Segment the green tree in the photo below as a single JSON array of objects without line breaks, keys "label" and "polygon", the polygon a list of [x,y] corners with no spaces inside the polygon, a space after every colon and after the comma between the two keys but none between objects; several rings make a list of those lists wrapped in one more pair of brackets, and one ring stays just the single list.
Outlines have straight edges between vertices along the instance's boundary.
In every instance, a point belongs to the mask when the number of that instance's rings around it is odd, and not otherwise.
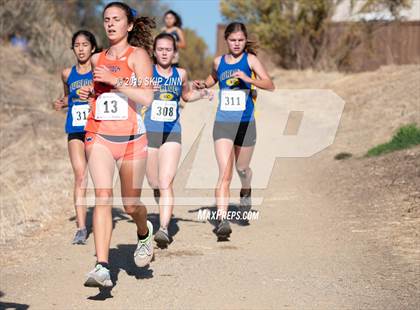
[{"label": "green tree", "polygon": [[[364,33],[368,33],[371,26],[367,23],[362,23],[350,25],[344,31],[339,44],[334,43],[335,49],[327,48],[331,45],[329,33],[333,16],[338,5],[346,0],[266,0],[262,1],[256,0],[221,0],[220,7],[226,21],[240,21],[246,24],[251,33],[256,34],[262,46],[272,51],[279,56],[280,65],[286,68],[297,68],[301,69],[309,67],[320,68],[336,68],[345,64],[351,50],[359,44]],[[367,0],[360,11],[364,12],[387,9],[397,18],[401,8],[409,6],[410,0]],[[350,0],[353,8],[357,0]]]}]

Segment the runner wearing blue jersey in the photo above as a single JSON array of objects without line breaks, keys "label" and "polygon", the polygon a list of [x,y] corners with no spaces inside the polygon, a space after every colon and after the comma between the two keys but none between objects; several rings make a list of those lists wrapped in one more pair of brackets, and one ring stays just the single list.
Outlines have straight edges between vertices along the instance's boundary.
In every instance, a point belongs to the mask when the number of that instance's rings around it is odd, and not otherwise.
[{"label": "runner wearing blue jersey", "polygon": [[74,174],[74,203],[76,214],[76,218],[77,230],[73,240],[73,244],[84,244],[87,238],[86,221],[86,207],[83,201],[86,193],[87,165],[84,144],[85,133],[84,129],[89,111],[89,105],[87,101],[79,98],[78,91],[81,87],[92,84],[93,76],[91,70],[90,58],[97,49],[97,44],[94,35],[88,31],[84,30],[75,32],[72,38],[72,48],[77,60],[77,64],[70,68],[65,68],[61,73],[64,90],[64,96],[55,101],[54,106],[57,111],[68,107],[65,130],[68,135],[68,149],[70,160]]},{"label": "runner wearing blue jersey", "polygon": [[181,126],[179,120],[179,110],[181,97],[184,101],[189,102],[204,98],[207,94],[207,90],[196,91],[189,88],[187,70],[171,65],[177,49],[176,41],[172,35],[167,33],[161,33],[155,38],[153,47],[155,62],[153,73],[153,77],[156,84],[153,104],[147,110],[145,116],[145,123],[148,141],[148,155],[146,173],[149,184],[154,190],[155,197],[160,206],[160,228],[155,235],[155,240],[160,247],[166,247],[172,239],[168,232],[169,223],[173,212],[174,196],[172,184],[176,173],[181,153]]},{"label": "runner wearing blue jersey", "polygon": [[240,206],[241,211],[249,211],[251,207],[251,187],[252,171],[249,166],[256,142],[256,128],[254,114],[254,106],[256,98],[256,87],[268,90],[274,90],[274,85],[266,70],[256,56],[255,43],[249,41],[245,24],[234,22],[227,26],[224,35],[229,51],[227,54],[215,58],[212,72],[205,81],[194,81],[195,88],[199,89],[213,87],[218,81],[220,90],[219,101],[213,131],[214,146],[219,169],[219,175],[215,193],[219,219],[219,223],[215,233],[221,239],[227,239],[232,232],[229,223],[226,219],[230,194],[230,186],[234,164],[241,181],[242,187],[240,194],[241,199]]},{"label": "runner wearing blue jersey", "polygon": [[[165,12],[164,19],[165,26],[160,30],[164,33],[167,33],[172,35],[176,41],[177,49],[186,49],[186,40],[184,32],[182,29],[182,20],[180,16],[172,10]],[[179,57],[179,53],[176,51],[172,61],[173,65],[178,67]]]}]

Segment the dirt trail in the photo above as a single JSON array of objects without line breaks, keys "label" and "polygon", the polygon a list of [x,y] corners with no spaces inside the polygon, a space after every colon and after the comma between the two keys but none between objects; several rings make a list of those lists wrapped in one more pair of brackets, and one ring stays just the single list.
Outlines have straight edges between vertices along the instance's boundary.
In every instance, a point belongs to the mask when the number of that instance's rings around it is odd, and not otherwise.
[{"label": "dirt trail", "polygon": [[148,269],[139,269],[134,266],[131,256],[134,249],[135,238],[133,225],[119,213],[115,214],[116,221],[110,258],[116,287],[109,293],[83,287],[84,274],[94,261],[92,237],[86,246],[72,246],[68,243],[73,232],[73,223],[64,219],[50,231],[28,242],[27,248],[19,251],[21,255],[18,261],[2,270],[2,302],[12,302],[29,306],[35,309],[67,309],[144,308],[165,309],[169,308],[248,309],[286,308],[303,309],[414,309],[418,298],[418,287],[416,283],[416,265],[407,264],[381,244],[376,243],[368,223],[359,223],[357,231],[354,227],[360,216],[335,204],[319,191],[319,163],[323,160],[321,155],[314,158],[302,160],[286,160],[278,162],[263,206],[257,208],[260,212],[260,219],[247,226],[233,225],[234,232],[230,242],[217,243],[210,224],[197,221],[196,214],[188,211],[196,208],[184,207],[177,208],[172,230],[177,231],[175,241],[168,250],[157,250],[155,260]]},{"label": "dirt trail", "polygon": [[[359,157],[343,162],[334,161],[333,156],[340,151],[351,151],[358,156],[366,146],[387,140],[395,128],[385,128],[371,142],[351,140],[356,134],[348,129],[357,110],[353,95],[347,95],[347,103],[336,141],[331,147],[309,158],[295,159],[277,159],[268,188],[256,192],[265,198],[263,204],[254,208],[259,211],[259,219],[245,226],[234,224],[230,242],[216,242],[211,223],[198,221],[196,209],[204,206],[177,206],[171,228],[175,240],[168,250],[156,249],[155,259],[148,269],[137,269],[132,260],[135,241],[135,226],[118,208],[114,210],[115,227],[110,254],[112,276],[117,285],[109,292],[83,287],[84,276],[95,260],[92,234],[86,246],[72,246],[70,242],[74,229],[73,213],[70,206],[52,221],[20,242],[3,245],[1,255],[0,308],[17,307],[35,309],[130,309],[137,308],[172,309],[416,309],[419,304],[419,255],[416,240],[418,236],[418,209],[414,207],[417,197],[415,186],[398,187],[387,190],[369,188],[370,195],[354,184],[358,179],[352,180],[353,169],[385,168],[389,163],[380,159],[367,160]],[[349,77],[338,74],[293,73],[275,72],[276,83],[286,88],[292,84],[297,87],[313,83],[313,87],[333,87]],[[403,207],[413,206],[409,214],[406,209],[393,209],[385,202],[379,203],[384,209],[373,207],[378,197],[386,198],[394,193],[402,194],[395,203],[400,203],[406,196],[410,198]],[[385,158],[400,162],[404,157],[417,170],[420,157],[420,147],[400,152]],[[382,229],[393,216],[397,216],[406,234],[404,244],[388,237],[396,231]],[[419,97],[412,101],[406,101],[406,118],[402,117],[400,108],[396,107],[391,111],[399,117],[401,125],[412,119],[419,121],[412,112]],[[410,184],[418,184],[420,175],[417,171],[400,177]],[[407,168],[396,166],[383,173],[384,179]],[[376,179],[360,170],[364,184],[369,184]],[[149,206],[149,217],[156,224],[156,206]],[[415,78],[419,79],[419,67],[407,67],[405,73],[415,71]],[[177,183],[185,182],[185,174],[179,173]],[[365,121],[362,131],[367,133],[370,119]],[[326,81],[324,86],[314,83],[316,79]],[[367,76],[361,75],[353,78],[364,81]],[[410,252],[398,251],[398,244]],[[386,211],[387,219],[378,216]],[[369,132],[377,132],[377,124]],[[360,200],[362,192],[368,196]],[[356,118],[359,125],[364,121]],[[407,220],[401,219],[402,213]]]}]

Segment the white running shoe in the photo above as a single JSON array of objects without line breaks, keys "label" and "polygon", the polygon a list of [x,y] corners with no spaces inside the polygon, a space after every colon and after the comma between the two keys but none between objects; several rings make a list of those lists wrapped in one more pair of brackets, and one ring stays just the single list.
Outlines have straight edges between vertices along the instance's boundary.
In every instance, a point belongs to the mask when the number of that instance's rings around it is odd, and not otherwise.
[{"label": "white running shoe", "polygon": [[153,231],[153,226],[151,222],[147,220],[147,225],[149,233],[147,238],[143,240],[139,240],[137,246],[137,247],[134,253],[134,258],[135,264],[139,267],[144,267],[148,265],[151,261],[153,257],[153,245],[152,241]]},{"label": "white running shoe", "polygon": [[112,280],[111,282],[110,271],[106,268],[101,265],[102,264],[97,264],[94,269],[87,274],[87,279],[85,283],[84,282],[84,286],[89,287],[112,287],[113,285]]}]

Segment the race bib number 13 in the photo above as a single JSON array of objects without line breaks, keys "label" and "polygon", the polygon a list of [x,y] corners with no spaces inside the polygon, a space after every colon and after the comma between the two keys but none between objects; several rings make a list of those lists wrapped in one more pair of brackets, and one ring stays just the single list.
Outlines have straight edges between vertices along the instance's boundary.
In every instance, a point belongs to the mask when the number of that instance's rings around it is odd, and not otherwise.
[{"label": "race bib number 13", "polygon": [[246,95],[244,91],[238,90],[223,90],[221,93],[221,110],[224,111],[244,111],[246,108]]},{"label": "race bib number 13", "polygon": [[109,93],[104,93],[99,96],[96,101],[95,118],[97,120],[128,120],[128,98],[125,94],[121,93],[115,93],[111,92]]}]

